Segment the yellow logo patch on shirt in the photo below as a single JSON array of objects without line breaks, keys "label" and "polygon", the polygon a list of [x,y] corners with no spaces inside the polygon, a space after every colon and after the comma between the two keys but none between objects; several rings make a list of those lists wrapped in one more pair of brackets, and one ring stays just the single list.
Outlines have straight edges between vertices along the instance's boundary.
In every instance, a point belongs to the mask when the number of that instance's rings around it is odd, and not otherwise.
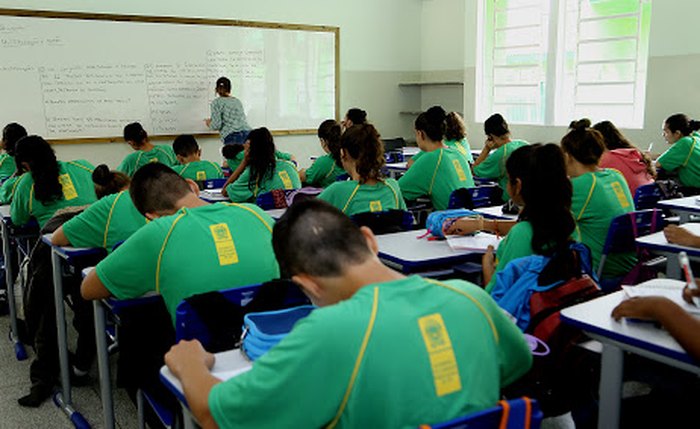
[{"label": "yellow logo patch on shirt", "polygon": [[441,315],[438,313],[418,318],[418,324],[428,352],[437,396],[440,397],[461,390],[461,382],[459,371],[454,352],[449,335]]},{"label": "yellow logo patch on shirt", "polygon": [[71,178],[69,174],[63,174],[59,176],[59,183],[61,184],[64,197],[65,200],[71,200],[77,198],[78,194],[75,188]]},{"label": "yellow logo patch on shirt", "polygon": [[279,171],[278,174],[283,183],[285,189],[292,189],[293,185],[291,180],[287,171]]},{"label": "yellow logo patch on shirt", "polygon": [[616,181],[611,183],[611,186],[622,208],[625,208],[631,205],[623,189],[621,184]]},{"label": "yellow logo patch on shirt", "polygon": [[370,204],[370,212],[377,212],[382,211],[382,206],[381,201],[377,200],[375,201],[371,201]]},{"label": "yellow logo patch on shirt", "polygon": [[156,158],[151,158],[153,159],[149,160],[149,163],[157,163],[160,161]]},{"label": "yellow logo patch on shirt", "polygon": [[202,180],[206,180],[206,172],[204,171],[197,171],[196,174],[196,180],[200,181]]},{"label": "yellow logo patch on shirt", "polygon": [[456,172],[458,176],[460,181],[466,181],[467,179],[464,171],[459,161],[459,160],[456,159],[452,161]]},{"label": "yellow logo patch on shirt", "polygon": [[225,223],[210,225],[210,229],[213,237],[220,264],[222,266],[235,264],[239,262],[237,252],[228,225]]}]

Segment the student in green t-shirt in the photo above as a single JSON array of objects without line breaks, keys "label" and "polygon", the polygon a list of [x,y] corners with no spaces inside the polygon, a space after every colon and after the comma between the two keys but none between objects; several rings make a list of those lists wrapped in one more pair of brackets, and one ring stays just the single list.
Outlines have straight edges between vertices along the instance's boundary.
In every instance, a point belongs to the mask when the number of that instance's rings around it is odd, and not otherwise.
[{"label": "student in green t-shirt", "polygon": [[[466,134],[466,127],[462,118],[457,112],[451,112],[447,114],[445,121],[445,134],[443,142],[445,146],[454,149],[464,156],[466,160],[470,165],[474,163],[474,159],[471,150]],[[418,159],[424,155],[422,151],[411,157],[407,162],[407,168],[410,168]]]},{"label": "student in green t-shirt", "polygon": [[517,148],[506,162],[508,180],[507,187],[512,199],[521,209],[518,221],[514,221],[477,218],[463,218],[452,224],[446,232],[450,234],[467,234],[479,231],[485,231],[496,234],[506,234],[494,255],[493,248],[489,249],[482,259],[483,279],[486,291],[491,293],[496,283],[496,274],[504,269],[511,260],[532,255],[552,255],[556,250],[568,256],[569,252],[561,252],[572,243],[576,225],[571,212],[572,187],[568,178],[563,153],[557,145],[551,144],[544,145],[536,144]]},{"label": "student in green t-shirt", "polygon": [[102,164],[95,169],[92,175],[96,194],[99,200],[91,205],[82,213],[66,222],[52,234],[52,244],[59,246],[69,246],[85,248],[104,248],[109,252],[113,251],[114,246],[124,241],[140,228],[146,224],[146,218],[136,210],[128,192],[130,178],[121,172],[115,171],[110,171],[106,165]]},{"label": "student in green t-shirt", "polygon": [[675,114],[666,119],[663,126],[663,138],[672,146],[662,154],[656,161],[656,167],[663,169],[668,172],[677,172],[680,183],[685,187],[700,188],[700,138],[696,133],[700,128],[700,121],[692,120],[685,114]]},{"label": "student in green t-shirt", "polygon": [[398,181],[403,195],[406,200],[414,200],[419,197],[426,196],[431,199],[433,206],[437,211],[447,209],[451,193],[459,188],[471,188],[475,186],[470,167],[465,158],[458,152],[445,146],[443,140],[445,129],[445,111],[439,106],[435,106],[418,116],[415,122],[416,141],[421,149],[425,154],[416,161]]},{"label": "student in green t-shirt", "polygon": [[532,356],[522,334],[482,289],[472,284],[457,280],[439,282],[417,276],[406,277],[382,264],[377,255],[377,241],[369,229],[356,227],[351,220],[325,202],[315,198],[293,205],[274,227],[273,246],[281,266],[319,308],[297,323],[287,337],[255,362],[249,371],[223,382],[209,374],[215,359],[196,341],[182,341],[166,354],[165,363],[181,382],[188,405],[197,421],[204,427],[255,427],[404,428],[441,422],[493,406],[500,399],[500,389],[526,373],[531,365]]},{"label": "student in green t-shirt", "polygon": [[[634,203],[624,176],[617,170],[599,168],[600,159],[605,149],[604,139],[601,133],[594,129],[575,125],[572,130],[563,137],[561,144],[567,164],[567,169],[573,187],[572,210],[580,234],[581,242],[587,245],[591,251],[594,271],[597,270],[612,218],[634,211]],[[635,252],[628,253],[616,253],[608,255],[601,278],[615,278],[628,274],[637,261]]]},{"label": "student in green t-shirt", "polygon": [[18,179],[11,205],[11,220],[16,225],[25,225],[34,216],[41,227],[60,209],[88,205],[95,201],[96,197],[91,178],[94,167],[86,161],[82,160],[64,162],[58,161],[52,148],[44,139],[38,136],[28,136],[17,142],[15,150],[15,158],[17,165],[21,165],[27,171]]},{"label": "student in green t-shirt", "polygon": [[[226,165],[231,171],[231,173],[223,186],[224,190],[227,186],[236,181],[245,170],[246,164],[244,164],[246,149],[249,145],[249,140],[248,139],[242,144],[229,144],[222,147],[221,152],[226,161]],[[296,160],[293,154],[280,151],[275,148],[275,155],[276,159],[290,162],[296,165]]]},{"label": "student in green t-shirt", "polygon": [[16,143],[22,138],[27,136],[26,128],[16,123],[10,123],[4,127],[2,135],[2,147],[5,152],[0,158],[0,181],[2,181],[2,186],[0,186],[0,204],[9,204],[12,200],[19,178],[22,174],[23,170],[18,170],[14,157]]},{"label": "student in green t-shirt", "polygon": [[351,180],[333,183],[320,194],[318,198],[325,200],[349,216],[360,213],[394,210],[407,210],[397,180],[383,178],[382,169],[385,163],[383,145],[378,132],[372,124],[364,124],[351,127],[343,134],[340,143],[340,156],[344,169],[350,173]]},{"label": "student in green t-shirt", "polygon": [[140,123],[134,122],[125,126],[124,131],[124,139],[135,152],[126,156],[122,162],[116,169],[132,177],[141,166],[154,162],[160,162],[168,166],[177,166],[178,162],[175,154],[169,145],[153,145],[150,141],[146,132]]},{"label": "student in green t-shirt", "polygon": [[251,131],[245,144],[245,158],[235,173],[242,171],[236,180],[222,189],[222,194],[234,202],[254,202],[259,195],[276,189],[300,189],[301,183],[297,170],[291,162],[280,160],[275,155],[275,147],[272,135],[267,128],[262,127]]},{"label": "student in green t-shirt", "polygon": [[223,178],[223,174],[221,168],[214,162],[201,160],[201,150],[194,136],[188,134],[178,136],[173,143],[173,150],[176,155],[178,162],[182,165],[173,167],[176,172],[185,178],[196,181],[200,181]]},{"label": "student in green t-shirt", "polygon": [[506,188],[507,183],[506,166],[506,162],[509,156],[518,148],[528,144],[525,140],[512,140],[508,124],[501,114],[496,113],[488,118],[484,124],[484,129],[487,139],[480,154],[474,162],[473,168],[473,172],[476,177],[484,179],[492,179],[497,181],[504,193],[504,200],[508,200],[510,197]]},{"label": "student in green t-shirt", "polygon": [[176,306],[185,298],[206,292],[260,283],[277,278],[280,272],[272,250],[271,239],[272,219],[256,206],[220,203],[210,204],[198,198],[198,187],[193,181],[184,179],[164,164],[154,163],[143,167],[134,175],[130,188],[131,197],[140,213],[151,221],[137,231],[110,255],[99,263],[82,284],[81,291],[84,299],[100,299],[111,295],[119,299],[136,298],[152,290],[161,294],[174,323]]},{"label": "student in green t-shirt", "polygon": [[308,169],[303,169],[299,171],[300,180],[304,183],[310,186],[322,188],[326,188],[335,182],[337,177],[346,173],[338,164],[341,127],[339,123],[332,118],[323,122],[319,127],[317,133],[322,148],[325,154],[317,158]]}]

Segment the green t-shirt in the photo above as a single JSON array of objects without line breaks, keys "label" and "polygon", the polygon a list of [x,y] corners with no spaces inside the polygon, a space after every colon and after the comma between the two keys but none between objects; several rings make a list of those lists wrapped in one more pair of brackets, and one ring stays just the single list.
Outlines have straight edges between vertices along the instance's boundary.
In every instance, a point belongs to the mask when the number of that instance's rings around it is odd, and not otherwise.
[{"label": "green t-shirt", "polygon": [[508,143],[498,148],[485,159],[481,164],[474,166],[473,171],[474,175],[480,178],[497,180],[503,192],[503,199],[507,201],[510,197],[507,192],[507,182],[508,180],[506,168],[506,163],[509,156],[517,149],[530,143],[520,140],[513,140]]},{"label": "green t-shirt", "polygon": [[318,197],[328,202],[349,216],[360,213],[385,211],[395,209],[406,210],[406,205],[397,181],[390,178],[372,185],[364,184],[360,184],[356,181],[346,181],[334,183],[323,191]]},{"label": "green t-shirt", "polygon": [[330,154],[326,154],[316,159],[310,167],[306,171],[306,179],[305,183],[311,186],[325,188],[333,184],[340,175],[346,174],[345,170],[337,165],[335,161]]},{"label": "green t-shirt", "polygon": [[59,178],[63,191],[63,196],[59,199],[46,204],[36,199],[34,191],[34,180],[30,172],[22,175],[17,184],[11,204],[11,214],[12,222],[16,225],[25,225],[33,216],[37,220],[41,228],[59,209],[88,205],[96,201],[96,197],[92,180],[92,172],[94,168],[90,163],[84,160],[66,162],[58,161],[59,173]]},{"label": "green t-shirt", "polygon": [[521,332],[483,290],[466,282],[453,280],[440,284],[413,275],[405,279],[364,286],[349,299],[334,305],[318,309],[296,324],[290,334],[254,364],[251,370],[214,386],[207,401],[215,421],[223,429],[238,427],[265,428],[316,428],[328,426],[338,414],[337,428],[414,428],[421,424],[434,424],[493,406],[500,398],[500,388],[516,380],[531,367],[532,356]]},{"label": "green t-shirt", "polygon": [[[241,151],[233,158],[227,158],[227,166],[232,172],[236,170],[240,164],[244,159],[245,155],[245,151]],[[293,156],[289,153],[283,152],[276,150],[275,152],[275,156],[278,160],[291,161]]]},{"label": "green t-shirt", "polygon": [[117,168],[117,170],[122,172],[129,176],[133,176],[138,169],[148,163],[155,162],[159,162],[171,167],[178,165],[178,162],[175,153],[170,145],[154,145],[153,149],[149,151],[138,150],[126,156],[122,162]]},{"label": "green t-shirt", "polygon": [[79,215],[71,219],[63,225],[63,230],[71,245],[75,247],[92,248],[96,247],[105,248],[110,252],[116,244],[125,240],[147,223],[145,217],[136,210],[128,191],[122,191],[118,193],[106,196],[94,203]]},{"label": "green t-shirt", "polygon": [[664,170],[671,172],[677,170],[679,179],[682,185],[690,187],[700,187],[700,137],[694,136],[688,136],[682,138],[675,143],[660,156],[657,161]]},{"label": "green t-shirt", "polygon": [[0,188],[0,204],[7,204],[11,203],[14,193],[19,182],[20,176],[12,176],[5,181]]},{"label": "green t-shirt", "polygon": [[196,181],[201,181],[213,179],[223,178],[223,173],[220,167],[214,162],[203,160],[188,163],[184,165],[172,167],[176,172],[184,178]]},{"label": "green t-shirt", "polygon": [[8,154],[6,153],[0,155],[0,181],[7,179],[13,175],[16,171],[16,166],[14,158]]},{"label": "green t-shirt", "polygon": [[[597,270],[612,218],[634,211],[633,200],[626,182],[621,173],[612,169],[605,169],[592,173],[587,173],[571,179],[573,188],[572,205],[572,213],[576,221],[582,243],[586,244],[591,251],[593,267]],[[606,261],[602,277],[607,278],[620,276],[628,273],[636,262],[636,257],[633,253],[613,254],[609,255]]]},{"label": "green t-shirt", "polygon": [[301,188],[301,182],[297,171],[294,165],[287,161],[277,160],[275,170],[272,175],[261,183],[257,183],[255,187],[251,190],[249,187],[250,168],[246,168],[236,181],[228,185],[226,189],[230,200],[234,202],[252,202],[261,194],[278,189],[297,189]]},{"label": "green t-shirt", "polygon": [[471,188],[475,186],[470,167],[463,156],[453,149],[445,149],[441,148],[424,154],[398,181],[403,195],[406,200],[413,200],[422,196],[429,196],[436,211],[447,209],[452,192],[460,188]]},{"label": "green t-shirt", "polygon": [[162,295],[174,324],[176,307],[184,299],[193,295],[212,291],[262,283],[279,277],[279,269],[272,249],[271,236],[273,220],[256,206],[222,203],[192,208],[183,208],[173,215],[156,219],[138,230],[110,255],[96,266],[96,274],[112,295],[119,299],[135,298],[154,290]]},{"label": "green t-shirt", "polygon": [[496,274],[504,269],[510,261],[519,258],[534,255],[535,253],[532,247],[532,242],[533,232],[532,225],[527,221],[522,221],[514,225],[505,237],[501,241],[496,252],[496,270],[489,283],[486,285],[485,290],[490,293],[496,282]]},{"label": "green t-shirt", "polygon": [[[468,140],[465,138],[461,140],[447,140],[443,141],[443,144],[448,147],[456,150],[463,155],[469,164],[473,164],[474,160]],[[426,153],[421,151],[411,157],[414,163],[416,161]]]}]

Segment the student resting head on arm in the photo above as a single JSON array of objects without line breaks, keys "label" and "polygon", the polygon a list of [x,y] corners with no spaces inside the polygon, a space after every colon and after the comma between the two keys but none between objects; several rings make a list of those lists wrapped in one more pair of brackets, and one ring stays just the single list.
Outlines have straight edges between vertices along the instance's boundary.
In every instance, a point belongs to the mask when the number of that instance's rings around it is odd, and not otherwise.
[{"label": "student resting head on arm", "polygon": [[664,122],[662,130],[663,137],[671,147],[664,152],[656,161],[656,167],[664,170],[667,172],[677,172],[679,180],[682,186],[696,188],[700,188],[700,135],[697,130],[700,130],[700,121],[690,119],[687,115],[679,113],[667,118]]},{"label": "student resting head on arm", "polygon": [[[634,210],[634,203],[625,179],[619,171],[599,168],[600,159],[605,149],[603,137],[597,130],[583,126],[576,126],[562,138],[561,146],[564,153],[568,172],[573,186],[572,211],[580,233],[580,241],[587,245],[591,251],[594,270],[598,269],[603,248],[612,219]],[[615,253],[607,257],[602,278],[614,278],[627,274],[637,261],[634,253]]]},{"label": "student resting head on arm", "polygon": [[458,189],[474,187],[474,182],[469,165],[464,157],[457,151],[446,147],[443,143],[446,113],[440,106],[433,106],[425,112],[419,115],[414,124],[417,144],[424,153],[400,179],[399,183],[402,193],[406,200],[414,200],[419,197],[426,196],[430,198],[434,208],[438,210],[447,209],[451,193]]},{"label": "student resting head on arm", "polygon": [[369,212],[377,212],[391,210],[406,210],[406,205],[396,180],[384,178],[382,174],[382,169],[385,164],[383,144],[377,131],[373,125],[369,124],[351,126],[343,135],[340,144],[340,156],[343,167],[351,176],[351,180],[333,183],[320,194],[319,198],[327,201],[347,215]]},{"label": "student resting head on arm", "polygon": [[[197,341],[182,341],[165,356],[166,364],[181,381],[188,404],[198,422],[205,427],[231,428],[236,427],[416,427],[423,423],[434,424],[492,406],[500,398],[500,388],[519,378],[531,365],[531,354],[519,330],[480,288],[463,281],[438,282],[417,276],[405,277],[382,264],[377,255],[377,241],[369,229],[356,227],[349,218],[325,202],[317,199],[300,202],[291,207],[275,226],[273,237],[275,253],[284,272],[296,282],[319,308],[297,323],[290,334],[256,362],[250,371],[223,382],[208,373],[215,360]],[[480,353],[474,353],[474,344],[479,344]],[[439,360],[441,365],[430,364]]]},{"label": "student resting head on arm", "polygon": [[135,151],[126,156],[116,169],[131,177],[141,166],[154,162],[159,162],[169,166],[173,166],[178,165],[177,158],[170,145],[155,145],[151,143],[147,133],[140,123],[136,122],[125,125],[123,132],[124,141]]},{"label": "student resting head on arm", "polygon": [[324,188],[335,182],[338,176],[345,174],[341,163],[339,154],[340,148],[341,126],[338,122],[332,119],[328,119],[321,123],[317,132],[321,147],[325,154],[317,158],[310,167],[299,171],[300,180],[307,185]]},{"label": "student resting head on arm", "polygon": [[115,171],[110,171],[106,165],[101,164],[93,172],[92,177],[96,194],[99,200],[91,205],[79,215],[71,219],[56,230],[52,236],[52,244],[59,246],[69,246],[87,248],[101,247],[111,252],[114,247],[125,240],[146,223],[145,217],[137,211],[129,195],[130,178],[121,172]]},{"label": "student resting head on arm", "polygon": [[179,174],[185,178],[196,181],[202,181],[223,178],[223,174],[221,168],[213,162],[201,160],[201,150],[194,136],[187,134],[176,137],[173,143],[173,150],[176,155],[178,162],[183,165],[172,168]]}]

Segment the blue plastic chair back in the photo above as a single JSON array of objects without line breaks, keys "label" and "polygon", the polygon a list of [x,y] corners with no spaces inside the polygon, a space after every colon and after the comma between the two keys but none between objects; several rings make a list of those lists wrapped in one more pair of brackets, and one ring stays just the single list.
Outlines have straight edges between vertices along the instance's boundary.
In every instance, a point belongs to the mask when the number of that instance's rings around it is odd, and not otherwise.
[{"label": "blue plastic chair back", "polygon": [[500,187],[496,185],[491,185],[487,186],[482,186],[471,188],[464,188],[458,189],[452,192],[448,205],[448,209],[466,208],[471,210],[484,207],[490,207],[502,204],[502,191]]},{"label": "blue plastic chair back", "polygon": [[421,425],[419,429],[496,429],[500,428],[511,429],[539,429],[543,415],[536,400],[525,397],[507,401],[500,401],[497,406],[446,422],[435,425]]},{"label": "blue plastic chair back", "polygon": [[615,217],[611,222],[601,256],[599,266],[597,272],[598,278],[601,278],[606,259],[610,254],[637,251],[636,238],[645,235],[654,233],[663,229],[665,225],[663,214],[660,210],[655,209],[645,210],[632,212]]},{"label": "blue plastic chair back", "polygon": [[644,210],[656,208],[656,205],[663,197],[661,190],[656,183],[649,184],[638,187],[634,196],[634,202],[636,210]]},{"label": "blue plastic chair back", "polygon": [[223,178],[219,178],[221,179],[212,179],[204,180],[203,183],[203,189],[218,189],[223,187],[227,179]]},{"label": "blue plastic chair back", "polygon": [[255,204],[263,210],[271,210],[277,208],[275,202],[272,191],[257,195]]}]

